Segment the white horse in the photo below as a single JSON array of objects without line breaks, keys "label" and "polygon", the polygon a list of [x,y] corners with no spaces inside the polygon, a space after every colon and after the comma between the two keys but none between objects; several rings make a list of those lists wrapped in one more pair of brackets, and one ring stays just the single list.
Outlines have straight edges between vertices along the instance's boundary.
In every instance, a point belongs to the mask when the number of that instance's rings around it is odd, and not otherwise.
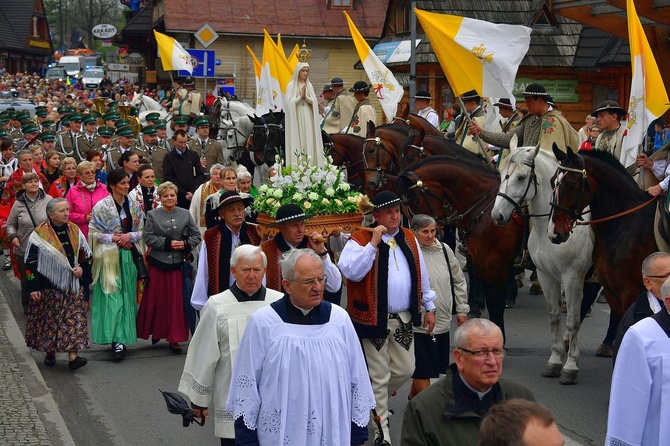
[{"label": "white horse", "polygon": [[255,111],[253,107],[241,101],[232,101],[228,100],[224,97],[219,97],[212,107],[212,113],[219,114],[219,128],[217,138],[223,146],[224,154],[227,163],[238,160],[241,151],[246,147],[248,139],[253,129],[253,124],[248,115],[254,115]]},{"label": "white horse", "polygon": [[[492,219],[496,225],[506,225],[515,210],[526,200],[531,216],[531,229],[528,245],[530,254],[537,268],[537,273],[546,299],[552,336],[551,356],[542,375],[546,377],[559,377],[560,384],[573,384],[577,383],[579,353],[577,337],[580,326],[580,309],[585,275],[592,264],[593,234],[587,226],[577,226],[568,241],[562,244],[553,244],[547,236],[552,190],[550,179],[557,169],[558,163],[553,154],[537,147],[516,147],[516,135],[511,142],[511,153],[502,163],[500,170],[502,177],[498,195],[492,210]],[[566,361],[564,345],[560,327],[561,305],[561,290],[565,291],[565,298],[567,306],[567,324],[569,347]]]},{"label": "white horse", "polygon": [[139,109],[139,117],[141,125],[143,126],[147,124],[146,118],[146,114],[158,112],[160,115],[160,119],[167,120],[170,115],[166,108],[162,106],[159,102],[141,92],[138,92],[133,95],[130,105]]}]

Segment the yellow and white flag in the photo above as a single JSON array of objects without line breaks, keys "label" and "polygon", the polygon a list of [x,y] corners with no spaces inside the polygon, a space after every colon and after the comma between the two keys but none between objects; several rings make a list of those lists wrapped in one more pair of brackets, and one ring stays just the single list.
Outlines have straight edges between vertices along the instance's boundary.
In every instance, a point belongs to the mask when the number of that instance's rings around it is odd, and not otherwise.
[{"label": "yellow and white flag", "polygon": [[164,71],[179,70],[187,71],[192,74],[193,70],[191,62],[191,57],[187,51],[173,38],[164,34],[158,32],[154,30],[154,34],[156,39],[159,53],[163,68]]},{"label": "yellow and white flag", "polygon": [[291,53],[287,58],[287,60],[291,69],[291,71],[295,70],[296,67],[299,61],[297,57],[299,50],[300,49],[298,44],[295,44],[295,45]]},{"label": "yellow and white flag", "polygon": [[377,97],[384,112],[390,122],[397,113],[397,108],[403,97],[404,93],[403,88],[395,78],[391,71],[383,64],[369,46],[347,13],[343,11],[348,23],[349,27],[357,52],[372,86],[371,87]]},{"label": "yellow and white flag", "polygon": [[261,85],[260,80],[262,68],[261,62],[260,62],[251,48],[246,44],[246,48],[250,55],[251,55],[254,67],[255,82],[256,88],[256,97],[258,103],[258,98],[260,98],[262,93],[261,90]]},{"label": "yellow and white flag", "polygon": [[668,96],[652,51],[648,42],[643,28],[636,12],[633,0],[627,0],[628,31],[632,70],[632,77],[628,112],[627,133],[624,141],[619,161],[625,166],[629,166],[635,163],[639,150],[639,146],[643,144],[648,126],[668,109]]},{"label": "yellow and white flag", "polygon": [[475,90],[483,97],[507,97],[515,105],[513,91],[515,78],[519,65],[529,48],[531,28],[519,25],[495,24],[490,22],[445,14],[433,13],[415,9],[416,15],[433,49],[455,95],[459,96],[471,90]]},{"label": "yellow and white flag", "polygon": [[261,65],[261,70],[259,78],[259,84],[257,96],[256,110],[256,114],[260,116],[269,113],[269,111],[280,111],[283,107],[283,95],[277,78],[273,76],[271,67],[274,65],[274,52],[273,43],[271,37],[266,33],[265,35]]}]

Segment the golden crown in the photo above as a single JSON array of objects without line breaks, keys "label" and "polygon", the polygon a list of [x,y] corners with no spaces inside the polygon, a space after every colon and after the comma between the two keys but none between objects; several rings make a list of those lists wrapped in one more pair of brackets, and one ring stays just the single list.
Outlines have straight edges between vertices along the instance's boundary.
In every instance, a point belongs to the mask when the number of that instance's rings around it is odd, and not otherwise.
[{"label": "golden crown", "polygon": [[311,56],[312,51],[311,50],[307,48],[305,43],[304,42],[301,48],[297,53],[297,57],[300,63],[301,62],[306,63],[309,59]]}]

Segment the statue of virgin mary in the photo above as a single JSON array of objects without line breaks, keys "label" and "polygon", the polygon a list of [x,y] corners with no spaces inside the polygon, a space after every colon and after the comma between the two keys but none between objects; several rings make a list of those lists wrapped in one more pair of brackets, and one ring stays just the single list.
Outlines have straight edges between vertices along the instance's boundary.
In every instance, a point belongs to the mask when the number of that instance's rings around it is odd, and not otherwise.
[{"label": "statue of virgin mary", "polygon": [[285,106],[286,110],[286,139],[285,143],[286,161],[287,166],[295,165],[300,157],[310,157],[312,165],[323,166],[325,158],[319,122],[320,118],[318,107],[318,99],[309,78],[309,66],[307,62],[311,54],[304,44],[298,54],[299,62],[294,71],[292,78],[287,87]]}]

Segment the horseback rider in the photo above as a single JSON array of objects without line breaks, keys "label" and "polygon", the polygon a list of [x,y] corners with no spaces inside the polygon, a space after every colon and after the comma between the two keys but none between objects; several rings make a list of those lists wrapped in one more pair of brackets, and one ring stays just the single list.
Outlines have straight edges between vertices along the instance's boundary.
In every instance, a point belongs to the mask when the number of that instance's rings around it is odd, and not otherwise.
[{"label": "horseback rider", "polygon": [[347,94],[344,88],[344,80],[340,77],[333,77],[330,84],[335,96],[330,109],[322,121],[321,128],[329,134],[333,134],[342,133],[342,130],[347,128],[353,113],[354,108],[356,104],[356,100]]},{"label": "horseback rider", "polygon": [[354,98],[358,101],[354,109],[345,133],[365,137],[367,130],[367,125],[368,121],[376,122],[376,113],[374,108],[370,103],[368,98],[371,86],[364,81],[357,81],[349,91],[354,93]]},{"label": "horseback rider", "polygon": [[178,91],[173,102],[173,110],[176,109],[179,114],[189,116],[190,118],[194,118],[200,115],[203,101],[202,100],[201,95],[195,88],[195,78],[189,77],[183,83],[185,93],[182,95],[182,90]]},{"label": "horseback rider", "polygon": [[425,119],[433,125],[434,127],[438,128],[439,124],[439,117],[437,112],[430,106],[430,102],[432,99],[430,92],[426,91],[419,91],[415,96],[415,106],[417,110],[417,114]]}]

